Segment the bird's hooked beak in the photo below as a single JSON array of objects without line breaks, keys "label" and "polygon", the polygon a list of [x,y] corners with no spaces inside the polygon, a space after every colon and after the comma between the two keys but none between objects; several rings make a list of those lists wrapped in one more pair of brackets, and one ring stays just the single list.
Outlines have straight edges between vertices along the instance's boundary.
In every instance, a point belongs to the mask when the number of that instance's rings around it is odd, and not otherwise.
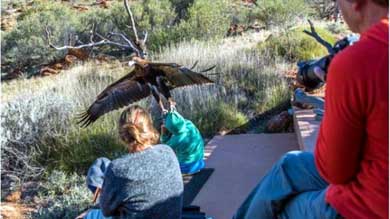
[{"label": "bird's hooked beak", "polygon": [[134,66],[136,62],[132,60],[128,62],[128,66],[130,67]]}]

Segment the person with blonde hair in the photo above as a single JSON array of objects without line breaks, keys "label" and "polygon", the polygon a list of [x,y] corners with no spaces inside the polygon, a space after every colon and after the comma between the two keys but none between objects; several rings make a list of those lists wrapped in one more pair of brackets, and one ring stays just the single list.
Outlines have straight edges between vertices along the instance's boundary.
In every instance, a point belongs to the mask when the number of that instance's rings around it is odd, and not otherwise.
[{"label": "person with blonde hair", "polygon": [[183,183],[178,161],[172,149],[168,145],[159,144],[159,134],[153,126],[152,120],[150,114],[145,110],[139,106],[131,106],[122,112],[119,121],[119,135],[121,139],[127,147],[128,153],[121,157],[110,162],[104,173],[104,181],[100,192],[99,205],[102,214],[100,218],[106,217],[131,219],[135,218],[140,219],[160,218],[181,219],[183,192]]}]

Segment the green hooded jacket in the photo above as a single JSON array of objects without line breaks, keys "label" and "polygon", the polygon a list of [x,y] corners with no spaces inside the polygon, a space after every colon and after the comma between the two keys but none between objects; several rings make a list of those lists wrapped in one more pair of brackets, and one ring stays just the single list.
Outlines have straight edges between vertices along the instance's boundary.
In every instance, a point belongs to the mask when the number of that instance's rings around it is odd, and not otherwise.
[{"label": "green hooded jacket", "polygon": [[161,135],[160,142],[170,146],[175,152],[180,164],[187,164],[199,161],[199,160],[203,159],[204,153],[204,142],[202,137],[199,131],[196,127],[191,121],[187,120],[180,115],[177,111],[171,111],[167,113],[165,120],[165,126],[169,133]]}]

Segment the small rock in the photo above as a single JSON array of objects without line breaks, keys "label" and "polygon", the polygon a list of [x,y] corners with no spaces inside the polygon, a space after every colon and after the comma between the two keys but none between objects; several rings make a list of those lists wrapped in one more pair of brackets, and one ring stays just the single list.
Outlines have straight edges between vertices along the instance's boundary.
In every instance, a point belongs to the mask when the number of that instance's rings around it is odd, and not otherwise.
[{"label": "small rock", "polygon": [[266,132],[271,133],[285,132],[290,130],[290,125],[291,127],[293,123],[293,119],[292,116],[287,112],[289,111],[284,111],[270,119],[267,123],[266,128]]}]

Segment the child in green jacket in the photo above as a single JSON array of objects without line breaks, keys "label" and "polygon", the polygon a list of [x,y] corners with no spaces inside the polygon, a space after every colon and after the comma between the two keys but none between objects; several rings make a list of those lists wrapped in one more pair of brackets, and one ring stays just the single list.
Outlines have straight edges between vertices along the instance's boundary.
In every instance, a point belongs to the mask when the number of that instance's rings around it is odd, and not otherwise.
[{"label": "child in green jacket", "polygon": [[174,108],[166,114],[162,128],[160,141],[163,143],[169,145],[174,151],[179,161],[180,167],[182,174],[193,174],[199,171],[204,168],[205,164],[203,159],[204,155],[204,142],[202,137],[199,131],[194,124],[190,121],[183,118]]}]

